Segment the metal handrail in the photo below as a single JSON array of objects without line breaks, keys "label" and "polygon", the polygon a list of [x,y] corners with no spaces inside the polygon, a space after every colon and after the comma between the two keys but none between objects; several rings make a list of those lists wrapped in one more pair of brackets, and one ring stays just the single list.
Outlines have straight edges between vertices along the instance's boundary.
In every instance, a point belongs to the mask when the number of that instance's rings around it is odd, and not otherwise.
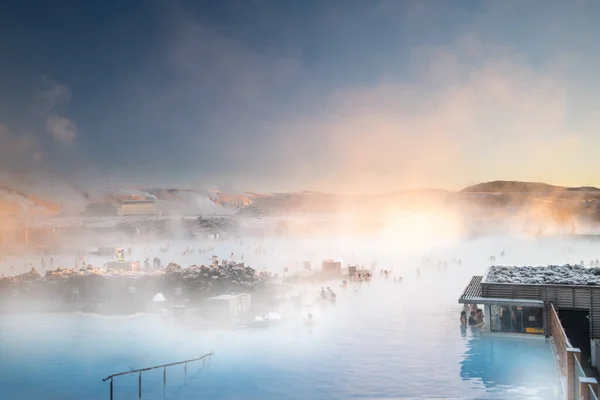
[{"label": "metal handrail", "polygon": [[111,375],[101,380],[105,382],[110,379],[110,399],[113,400],[114,398],[114,394],[113,381],[115,377],[131,374],[139,374],[138,381],[138,396],[140,400],[142,397],[142,372],[156,369],[163,368],[163,385],[166,385],[166,371],[167,367],[184,364],[185,375],[187,378],[187,364],[192,362],[204,360],[202,361],[206,362],[207,358],[210,362],[211,357],[215,352],[211,352],[197,358],[176,362],[164,364],[156,366],[122,372]]},{"label": "metal handrail", "polygon": [[143,372],[155,369],[168,367],[176,365],[185,364],[196,361],[198,361],[211,356],[215,353],[211,352],[206,354],[201,357],[193,359],[177,362],[165,364],[160,365],[151,367],[128,371],[114,374],[107,377],[102,380],[104,382],[115,377],[134,373]]}]

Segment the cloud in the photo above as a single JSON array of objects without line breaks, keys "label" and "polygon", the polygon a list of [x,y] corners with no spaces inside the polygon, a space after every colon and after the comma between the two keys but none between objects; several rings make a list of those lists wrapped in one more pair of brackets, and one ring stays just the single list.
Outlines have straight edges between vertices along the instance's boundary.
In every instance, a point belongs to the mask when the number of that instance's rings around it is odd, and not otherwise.
[{"label": "cloud", "polygon": [[32,161],[39,161],[42,157],[42,153],[39,141],[36,136],[28,132],[24,132],[20,134],[15,134],[11,133],[6,125],[0,123],[0,168],[5,172],[23,171],[29,168]]},{"label": "cloud", "polygon": [[[71,97],[71,93],[67,87],[45,78],[41,90],[31,98],[31,106],[30,113],[25,114],[25,121],[15,120],[11,126],[0,121],[0,169],[5,175],[18,176],[40,173],[51,173],[54,169],[53,161],[59,156],[65,164],[72,164],[72,159],[73,152],[56,154],[54,146],[49,146],[45,135],[49,133],[53,141],[62,145],[70,145],[76,140],[78,133],[77,123],[62,115],[61,109]],[[81,166],[76,171],[81,171]]]},{"label": "cloud", "polygon": [[71,98],[71,92],[67,87],[44,77],[43,82],[43,87],[35,97],[36,108],[44,113],[49,113],[53,112],[59,103],[69,101]]},{"label": "cloud", "polygon": [[[460,40],[450,46],[414,49],[421,71],[416,81],[381,80],[375,85],[353,85],[335,90],[331,95],[326,109],[317,116],[303,115],[279,126],[277,130],[281,166],[299,174],[311,164],[319,166],[314,172],[321,171],[322,181],[313,181],[316,186],[335,182],[337,190],[359,192],[395,188],[432,186],[458,189],[472,181],[498,179],[526,179],[552,181],[571,181],[575,178],[571,172],[573,167],[585,167],[580,155],[585,145],[597,147],[597,141],[569,124],[567,91],[569,82],[543,69],[536,69],[508,49],[475,42],[472,37],[465,41]],[[478,57],[477,61],[469,59],[469,54]],[[319,147],[325,147],[327,152],[319,152]],[[588,119],[592,124],[594,116],[589,114]]]},{"label": "cloud", "polygon": [[51,134],[55,141],[64,144],[69,144],[73,142],[76,138],[78,133],[78,129],[76,124],[68,118],[56,116],[49,116],[46,121],[46,128]]},{"label": "cloud", "polygon": [[[571,85],[575,78],[564,72],[574,65],[598,65],[574,61],[580,59],[566,47],[548,46],[565,32],[549,23],[559,12],[540,17],[538,7],[529,7],[526,17],[518,7],[506,12],[493,1],[477,8],[455,7],[444,2],[407,2],[384,1],[345,7],[331,7],[303,17],[299,13],[286,15],[284,25],[273,10],[235,7],[236,16],[217,23],[201,13],[180,9],[166,13],[169,25],[163,62],[172,77],[155,92],[141,97],[141,119],[156,118],[149,126],[168,126],[173,148],[179,147],[177,160],[168,162],[191,176],[197,170],[230,183],[243,181],[243,190],[299,190],[381,191],[420,186],[458,188],[480,180],[501,179],[545,180],[557,183],[578,183],[573,167],[590,171],[592,157],[580,157],[599,144],[590,133],[598,124],[587,114],[576,117],[584,128],[573,125],[573,97],[581,94]],[[520,21],[517,27],[510,24],[516,13]],[[531,15],[535,16],[536,29],[531,29]],[[139,87],[148,87],[146,80]]]},{"label": "cloud", "polygon": [[61,110],[71,99],[72,95],[69,88],[54,81],[44,77],[42,87],[35,97],[34,105],[34,109],[39,116],[45,120],[45,128],[55,141],[63,145],[70,145],[76,140],[78,133],[78,128],[76,123],[70,119],[62,115]]}]

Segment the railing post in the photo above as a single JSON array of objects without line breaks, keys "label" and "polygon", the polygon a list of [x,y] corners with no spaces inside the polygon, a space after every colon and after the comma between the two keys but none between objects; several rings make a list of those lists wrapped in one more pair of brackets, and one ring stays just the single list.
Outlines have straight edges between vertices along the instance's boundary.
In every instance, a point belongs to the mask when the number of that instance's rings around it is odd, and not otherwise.
[{"label": "railing post", "polygon": [[184,366],[184,378],[187,379],[187,363],[185,363]]},{"label": "railing post", "polygon": [[138,389],[139,395],[139,399],[142,399],[142,373],[140,370],[139,375],[138,381],[139,391]]},{"label": "railing post", "polygon": [[489,304],[485,304],[484,307],[484,327],[483,331],[488,332],[492,331],[491,330],[491,307]]},{"label": "railing post", "polygon": [[166,367],[164,367],[163,370],[163,384],[166,385]]},{"label": "railing post", "polygon": [[579,383],[577,379],[576,373],[575,362],[575,356],[579,361],[580,357],[580,349],[576,348],[568,347],[566,349],[566,369],[567,391],[567,400],[580,400],[576,398],[576,387]]},{"label": "railing post", "polygon": [[581,394],[581,399],[584,400],[591,400],[590,397],[590,389],[595,390],[593,386],[591,385],[594,385],[597,389],[597,382],[595,378],[584,377],[580,377],[579,380],[578,384],[580,385],[580,389],[579,393]]},{"label": "railing post", "polygon": [[111,378],[110,381],[110,400],[113,400],[114,398],[113,382],[113,378]]}]

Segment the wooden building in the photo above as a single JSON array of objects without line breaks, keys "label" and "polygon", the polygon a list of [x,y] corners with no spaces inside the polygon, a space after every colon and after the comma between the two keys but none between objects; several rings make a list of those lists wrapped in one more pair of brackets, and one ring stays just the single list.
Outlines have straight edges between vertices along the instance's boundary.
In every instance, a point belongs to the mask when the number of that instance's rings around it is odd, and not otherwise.
[{"label": "wooden building", "polygon": [[[484,313],[489,320],[494,316],[491,306],[510,306],[541,309],[543,334],[549,335],[549,307],[552,303],[558,312],[579,311],[587,314],[589,322],[589,337],[593,340],[600,340],[600,286],[594,285],[565,285],[543,284],[503,283],[487,282],[487,274],[483,276],[474,276],[459,299],[460,304],[480,304],[490,308],[490,312]],[[490,328],[494,325],[490,320]]]},{"label": "wooden building", "polygon": [[342,262],[343,261],[337,260],[324,260],[322,263],[322,272],[323,274],[328,276],[335,277],[341,276]]},{"label": "wooden building", "polygon": [[547,338],[551,337],[558,368],[563,378],[563,388],[565,396],[568,400],[597,398],[598,389],[595,377],[600,375],[600,284],[577,284],[521,283],[517,282],[501,283],[488,280],[489,268],[485,275],[473,277],[459,298],[459,304],[484,306],[485,330],[496,332],[535,334],[544,334]]}]

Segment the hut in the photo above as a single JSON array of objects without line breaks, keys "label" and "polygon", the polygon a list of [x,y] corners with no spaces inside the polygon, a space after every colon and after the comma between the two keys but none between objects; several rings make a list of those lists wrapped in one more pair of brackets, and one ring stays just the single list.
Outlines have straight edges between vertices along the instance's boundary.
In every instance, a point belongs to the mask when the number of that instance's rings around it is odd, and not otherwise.
[{"label": "hut", "polygon": [[239,294],[224,294],[210,298],[207,300],[209,308],[210,314],[217,317],[237,317],[249,312],[251,307],[251,295],[246,293]]}]

